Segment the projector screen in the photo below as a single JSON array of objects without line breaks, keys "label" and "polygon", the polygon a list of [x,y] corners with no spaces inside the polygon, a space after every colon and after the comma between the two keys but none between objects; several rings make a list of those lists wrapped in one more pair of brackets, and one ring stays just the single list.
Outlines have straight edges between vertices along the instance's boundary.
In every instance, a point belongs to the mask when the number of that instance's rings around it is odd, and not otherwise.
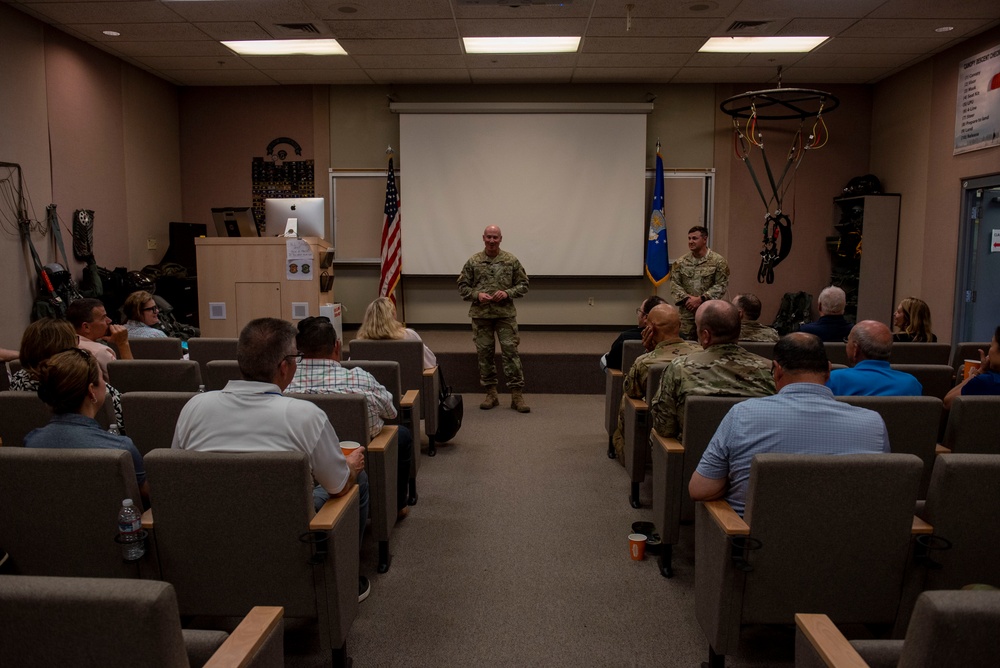
[{"label": "projector screen", "polygon": [[468,258],[483,248],[482,231],[488,225],[498,225],[504,234],[501,248],[516,254],[530,276],[641,276],[643,269],[646,222],[645,179],[646,115],[621,113],[420,114],[400,114],[402,273],[410,275],[457,275]]}]

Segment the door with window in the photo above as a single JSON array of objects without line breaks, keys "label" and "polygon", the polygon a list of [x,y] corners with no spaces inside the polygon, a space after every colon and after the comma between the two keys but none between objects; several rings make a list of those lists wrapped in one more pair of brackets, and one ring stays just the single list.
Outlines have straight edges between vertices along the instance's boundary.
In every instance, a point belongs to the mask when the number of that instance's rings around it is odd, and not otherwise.
[{"label": "door with window", "polygon": [[963,199],[959,263],[958,290],[953,341],[990,341],[996,328],[1000,323],[1000,174],[963,182]]}]

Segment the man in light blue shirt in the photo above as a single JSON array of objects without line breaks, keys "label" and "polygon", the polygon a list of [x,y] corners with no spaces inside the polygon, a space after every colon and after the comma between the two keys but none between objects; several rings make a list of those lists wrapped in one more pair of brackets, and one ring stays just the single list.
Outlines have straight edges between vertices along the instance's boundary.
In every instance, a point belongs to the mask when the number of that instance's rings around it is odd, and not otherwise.
[{"label": "man in light blue shirt", "polygon": [[853,368],[832,370],[827,386],[833,391],[835,396],[922,396],[922,385],[913,375],[892,369],[889,362],[892,344],[892,333],[886,324],[872,320],[866,320],[856,324],[849,334],[846,347],[846,355]]},{"label": "man in light blue shirt", "polygon": [[733,407],[720,424],[689,483],[689,493],[695,502],[724,498],[741,517],[744,511],[753,455],[764,453],[841,455],[890,452],[889,441],[885,425],[879,413],[837,401],[825,384],[829,376],[830,365],[822,342],[815,335],[797,332],[781,338],[775,345],[772,372],[779,393],[773,396],[749,399]]}]

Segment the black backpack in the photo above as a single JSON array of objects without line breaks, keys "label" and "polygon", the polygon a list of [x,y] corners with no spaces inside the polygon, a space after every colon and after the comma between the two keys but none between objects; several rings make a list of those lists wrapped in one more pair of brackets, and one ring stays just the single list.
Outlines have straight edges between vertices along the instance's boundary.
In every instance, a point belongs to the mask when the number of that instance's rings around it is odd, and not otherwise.
[{"label": "black backpack", "polygon": [[441,386],[439,397],[437,430],[433,440],[438,443],[446,442],[453,438],[461,428],[464,413],[463,396],[452,393],[451,387],[446,385],[441,367],[437,366]]}]

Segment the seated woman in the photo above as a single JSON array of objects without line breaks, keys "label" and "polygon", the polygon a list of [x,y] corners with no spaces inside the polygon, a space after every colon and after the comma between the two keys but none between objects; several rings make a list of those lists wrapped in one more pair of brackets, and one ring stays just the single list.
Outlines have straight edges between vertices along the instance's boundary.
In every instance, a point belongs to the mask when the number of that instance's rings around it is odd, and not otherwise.
[{"label": "seated woman", "polygon": [[[22,337],[19,355],[22,368],[11,376],[10,390],[37,392],[39,388],[38,377],[40,365],[52,355],[70,349],[77,347],[78,337],[73,327],[68,321],[50,318],[42,318],[28,325]],[[105,383],[107,395],[111,398],[116,420],[119,427],[124,425],[121,406],[121,394],[109,384]]]},{"label": "seated woman", "polygon": [[931,317],[928,305],[921,299],[914,297],[907,297],[900,302],[893,315],[893,325],[898,331],[893,336],[893,342],[937,342],[937,337],[932,332]]},{"label": "seated woman", "polygon": [[979,350],[980,360],[980,366],[971,368],[968,378],[947,393],[943,401],[945,409],[950,409],[955,397],[959,396],[990,395],[1000,395],[1000,326],[997,326],[988,351]]},{"label": "seated woman", "polygon": [[[406,327],[396,319],[396,309],[392,301],[386,297],[379,297],[366,308],[362,323],[357,333],[357,338],[372,340],[410,340],[421,341],[420,336],[413,330]],[[437,366],[436,355],[424,344],[423,349],[423,364],[425,369]]]},{"label": "seated woman", "polygon": [[96,359],[87,351],[72,347],[42,362],[38,370],[38,396],[53,409],[53,416],[46,426],[32,431],[25,437],[24,446],[30,448],[55,448],[68,449],[101,448],[127,451],[131,456],[144,505],[148,507],[149,488],[141,455],[129,437],[108,433],[94,419],[103,406],[107,395],[107,387]]},{"label": "seated woman", "polygon": [[122,307],[126,320],[125,325],[128,331],[129,338],[165,338],[168,334],[153,326],[159,324],[159,308],[153,298],[152,294],[146,291],[137,291],[129,295]]}]

